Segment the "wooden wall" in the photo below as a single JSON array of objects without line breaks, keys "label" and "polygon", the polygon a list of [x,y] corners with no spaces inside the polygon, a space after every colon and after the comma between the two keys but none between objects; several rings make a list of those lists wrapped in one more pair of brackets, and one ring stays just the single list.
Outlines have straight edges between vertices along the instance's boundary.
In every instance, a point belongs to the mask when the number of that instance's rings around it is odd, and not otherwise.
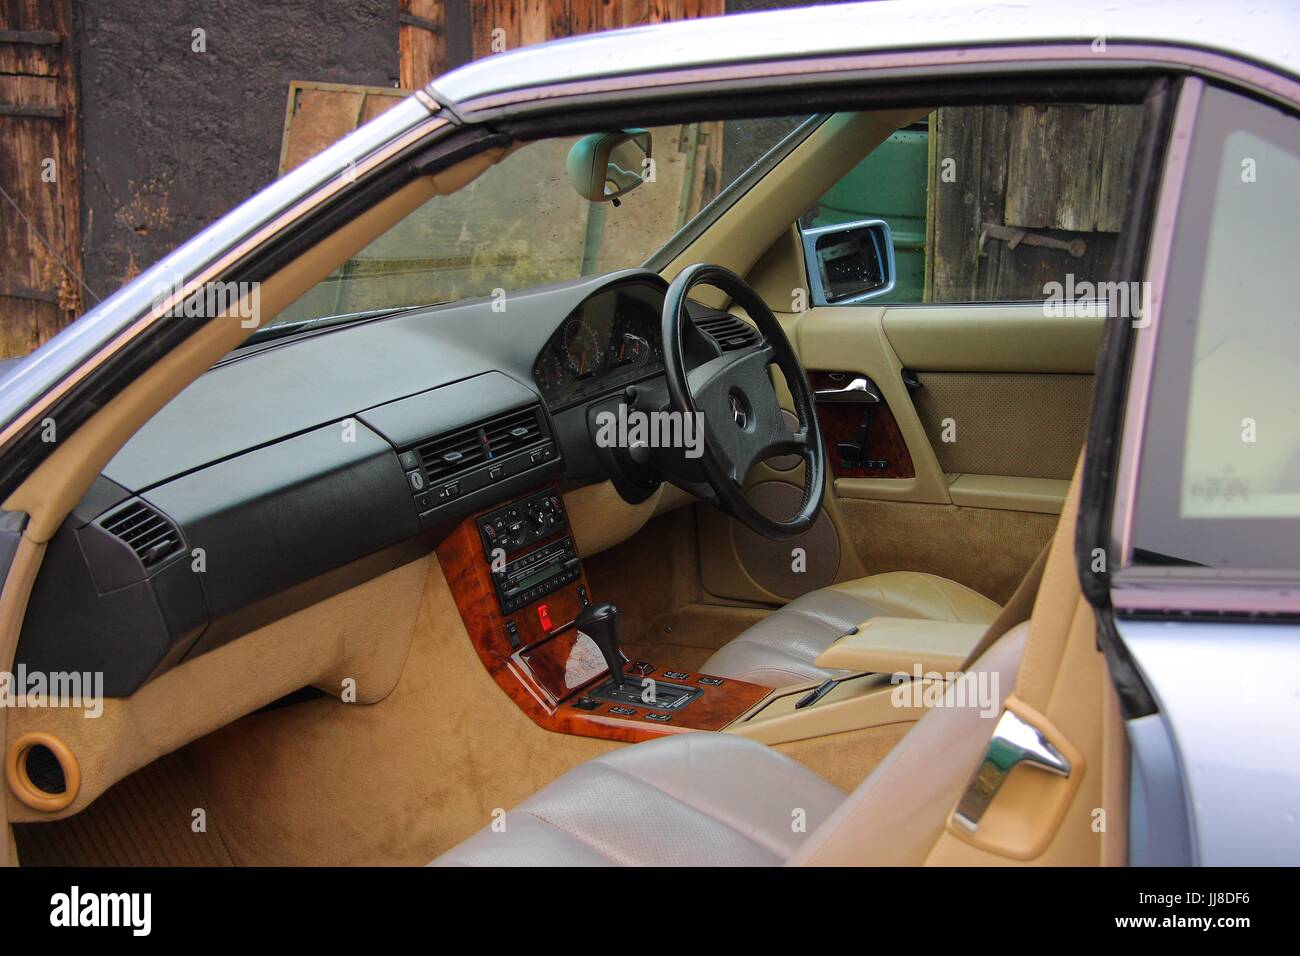
[{"label": "wooden wall", "polygon": [[455,54],[447,41],[451,17],[463,14],[460,8],[468,3],[469,54],[473,59],[549,40],[618,28],[724,14],[725,0],[458,0],[400,0],[401,33],[400,42],[402,87],[410,89],[421,87],[457,64]]},{"label": "wooden wall", "polygon": [[80,247],[80,181],[77,150],[77,110],[70,0],[0,0],[0,343],[0,357],[22,356],[39,346],[84,310]]},{"label": "wooden wall", "polygon": [[[1042,299],[1044,284],[1072,273],[1078,281],[1108,280],[1125,210],[1125,190],[1130,180],[1142,109],[1134,105],[943,107],[930,116],[926,301],[941,302]],[[1081,256],[1055,246],[1072,243]],[[1010,227],[1021,240],[998,227]]]}]

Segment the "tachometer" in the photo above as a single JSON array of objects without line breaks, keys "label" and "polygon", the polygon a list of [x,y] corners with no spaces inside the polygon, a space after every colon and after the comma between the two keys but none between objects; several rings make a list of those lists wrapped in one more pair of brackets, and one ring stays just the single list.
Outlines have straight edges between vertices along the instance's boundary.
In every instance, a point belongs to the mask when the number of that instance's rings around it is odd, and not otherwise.
[{"label": "tachometer", "polygon": [[570,319],[563,329],[563,348],[566,364],[571,373],[579,378],[585,378],[598,372],[601,364],[602,350],[597,335],[585,322],[579,314]]},{"label": "tachometer", "polygon": [[552,351],[549,345],[539,357],[534,370],[535,377],[545,393],[549,395],[558,394],[565,384],[568,378],[565,366],[560,357]]}]

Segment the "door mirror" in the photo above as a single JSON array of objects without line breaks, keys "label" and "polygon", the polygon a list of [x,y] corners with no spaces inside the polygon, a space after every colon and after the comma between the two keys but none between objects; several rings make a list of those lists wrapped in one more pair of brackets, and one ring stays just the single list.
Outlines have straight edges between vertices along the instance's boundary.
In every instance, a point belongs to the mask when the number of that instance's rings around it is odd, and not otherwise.
[{"label": "door mirror", "polygon": [[810,303],[815,306],[859,303],[892,290],[895,280],[895,266],[892,233],[886,221],[876,219],[826,226],[802,231],[805,259],[810,285]]},{"label": "door mirror", "polygon": [[569,178],[581,197],[594,202],[613,201],[617,206],[617,199],[646,181],[651,155],[651,134],[645,129],[630,129],[614,132],[592,134],[582,137],[570,148],[566,165]]}]

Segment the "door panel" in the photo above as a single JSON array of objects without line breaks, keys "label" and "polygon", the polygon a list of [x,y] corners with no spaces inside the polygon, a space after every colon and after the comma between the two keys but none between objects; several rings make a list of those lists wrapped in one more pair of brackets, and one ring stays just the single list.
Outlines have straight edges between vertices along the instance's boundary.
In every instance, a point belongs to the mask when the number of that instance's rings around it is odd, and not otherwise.
[{"label": "door panel", "polygon": [[[868,377],[883,401],[873,405],[818,405],[832,473],[824,522],[809,535],[788,542],[763,542],[730,519],[700,508],[699,528],[704,590],[720,599],[780,603],[829,583],[884,571],[915,570],[949,577],[1004,603],[1053,531],[1086,429],[1101,318],[1045,318],[1040,304],[905,307],[828,307],[779,316],[816,388],[843,387],[844,378],[830,379],[830,371]],[[773,484],[802,481],[802,468],[781,472],[761,465],[749,479],[754,498],[775,505],[794,496],[778,494]],[[837,451],[837,442],[861,435],[863,408],[870,413],[863,457],[886,467],[848,467]],[[785,408],[793,406],[781,387]]]},{"label": "door panel", "polygon": [[1085,437],[1093,382],[1093,375],[993,372],[926,372],[916,374],[920,386],[913,394],[914,406],[944,473],[952,475],[1010,476],[1069,480]]}]

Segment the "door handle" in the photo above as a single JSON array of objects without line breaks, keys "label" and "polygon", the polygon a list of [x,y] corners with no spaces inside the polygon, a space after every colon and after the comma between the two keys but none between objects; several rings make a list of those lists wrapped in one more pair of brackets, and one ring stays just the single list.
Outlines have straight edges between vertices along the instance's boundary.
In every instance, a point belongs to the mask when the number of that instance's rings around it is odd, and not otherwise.
[{"label": "door handle", "polygon": [[820,403],[839,404],[877,404],[883,401],[881,394],[872,381],[864,376],[854,376],[844,387],[817,389],[815,393],[815,400]]}]

